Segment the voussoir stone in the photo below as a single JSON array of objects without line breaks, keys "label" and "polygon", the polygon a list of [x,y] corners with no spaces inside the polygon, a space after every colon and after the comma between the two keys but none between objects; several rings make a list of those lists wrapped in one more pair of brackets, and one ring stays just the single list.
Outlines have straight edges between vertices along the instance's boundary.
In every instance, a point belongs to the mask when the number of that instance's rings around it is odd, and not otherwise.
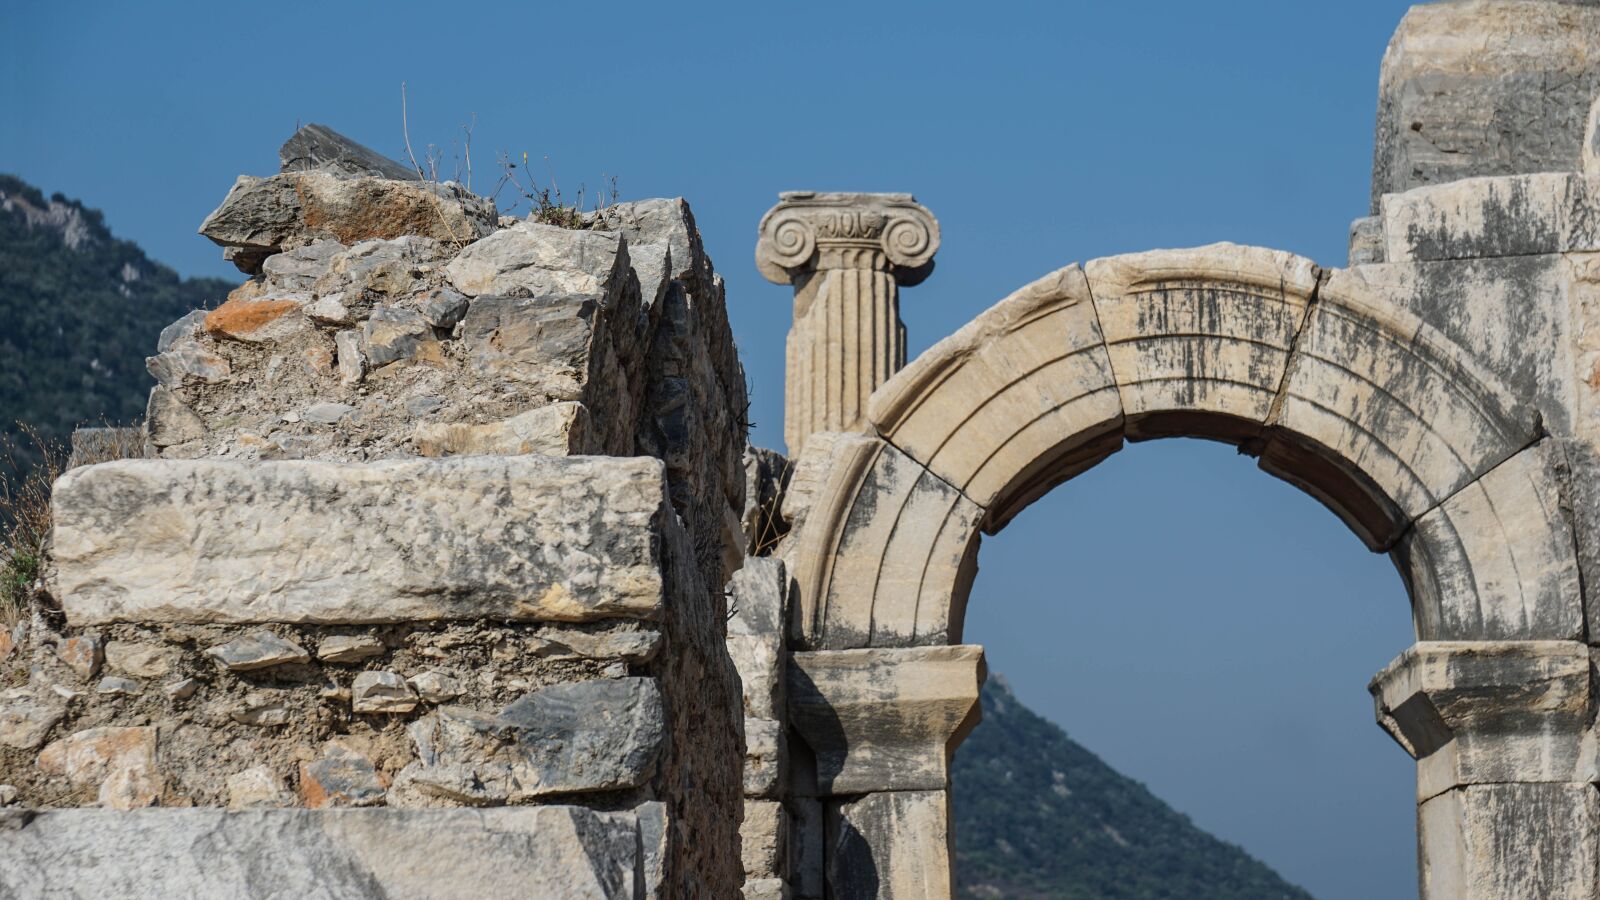
[{"label": "voussoir stone", "polygon": [[488,617],[516,620],[582,621],[617,617],[654,618],[663,604],[659,527],[667,505],[663,467],[656,459],[485,457],[347,464],[315,461],[127,460],[74,470],[56,482],[53,591],[73,624],[116,621],[365,623]]}]

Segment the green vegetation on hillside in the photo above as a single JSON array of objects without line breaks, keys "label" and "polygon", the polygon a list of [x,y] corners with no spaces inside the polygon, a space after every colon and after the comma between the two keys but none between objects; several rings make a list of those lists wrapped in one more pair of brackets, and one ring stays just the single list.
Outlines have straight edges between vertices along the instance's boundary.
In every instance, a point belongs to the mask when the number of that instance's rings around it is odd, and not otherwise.
[{"label": "green vegetation on hillside", "polygon": [[1055,898],[1078,900],[1309,900],[1309,896],[1237,847],[1210,836],[1136,782],[1122,776],[1051,723],[1022,706],[1000,677],[992,675],[982,692],[983,721],[956,752],[952,775],[959,895],[970,900]]},{"label": "green vegetation on hillside", "polygon": [[43,440],[63,442],[77,424],[128,423],[142,416],[152,380],[144,370],[144,358],[154,354],[160,330],[190,310],[220,302],[233,285],[221,279],[181,279],[172,269],[149,260],[134,243],[112,237],[101,213],[59,195],[47,199],[37,189],[10,175],[0,175],[0,318],[6,325],[0,332],[0,438],[21,445],[24,466],[38,460],[30,440],[19,440],[18,422],[29,423]]}]

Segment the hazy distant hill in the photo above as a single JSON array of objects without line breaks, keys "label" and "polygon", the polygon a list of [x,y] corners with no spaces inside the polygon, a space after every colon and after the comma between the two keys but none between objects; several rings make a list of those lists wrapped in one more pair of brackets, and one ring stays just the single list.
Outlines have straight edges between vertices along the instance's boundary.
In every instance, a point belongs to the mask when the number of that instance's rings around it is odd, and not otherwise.
[{"label": "hazy distant hill", "polygon": [[113,238],[100,212],[57,194],[49,198],[16,177],[0,174],[0,323],[0,433],[13,437],[17,420],[38,428],[45,437],[63,441],[75,425],[101,422],[126,423],[142,415],[152,381],[144,369],[144,357],[154,354],[159,331],[191,309],[218,303],[234,285],[219,279],[182,279],[172,270],[147,258],[135,243]]},{"label": "hazy distant hill", "polygon": [[1000,677],[991,675],[982,693],[983,721],[957,751],[953,769],[954,812],[960,895],[965,898],[1066,898],[1070,900],[1285,900],[1309,900],[1309,895],[1239,849],[1201,830],[1138,783],[1116,772],[1054,725],[1022,706]]}]

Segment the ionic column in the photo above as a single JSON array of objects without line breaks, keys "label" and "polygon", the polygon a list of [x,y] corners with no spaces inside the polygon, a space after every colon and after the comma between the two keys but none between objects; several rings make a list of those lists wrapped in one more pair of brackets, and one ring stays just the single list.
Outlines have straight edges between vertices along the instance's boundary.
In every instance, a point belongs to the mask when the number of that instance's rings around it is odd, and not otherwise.
[{"label": "ionic column", "polygon": [[811,433],[858,430],[865,418],[867,397],[905,363],[905,330],[898,313],[898,287],[917,284],[931,272],[940,241],[938,221],[909,194],[786,192],[760,223],[755,262],[770,282],[794,285],[794,320],[787,340],[785,438],[790,456],[796,456]]},{"label": "ionic column", "polygon": [[1420,896],[1425,900],[1592,900],[1600,895],[1600,796],[1596,792],[1595,711],[1589,650],[1583,643],[1560,641],[1418,642],[1382,671],[1371,684],[1379,722],[1417,762]]}]

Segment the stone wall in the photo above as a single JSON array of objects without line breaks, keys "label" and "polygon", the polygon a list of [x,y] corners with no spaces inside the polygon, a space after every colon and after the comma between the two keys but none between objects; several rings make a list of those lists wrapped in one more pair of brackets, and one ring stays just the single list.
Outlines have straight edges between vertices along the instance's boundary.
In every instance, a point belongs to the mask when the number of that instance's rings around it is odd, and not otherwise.
[{"label": "stone wall", "polygon": [[[414,895],[480,870],[489,896],[728,897],[739,892],[743,740],[739,678],[725,643],[729,607],[723,588],[745,558],[744,381],[726,317],[723,290],[683,200],[616,204],[570,228],[506,219],[458,185],[429,183],[318,125],[285,144],[283,174],[241,178],[201,228],[249,278],[218,307],[188,315],[160,335],[142,457],[70,470],[56,485],[51,560],[28,621],[0,637],[0,800],[20,852],[0,855],[0,891],[261,893],[246,870],[208,864],[207,840],[325,890]],[[107,840],[175,859],[170,873],[92,855]]]},{"label": "stone wall", "polygon": [[1376,214],[1383,195],[1477,176],[1577,170],[1583,120],[1600,85],[1600,59],[1596,58],[1595,35],[1600,32],[1600,5],[1591,0],[1463,0],[1413,6],[1398,28],[1383,59],[1378,102],[1371,209]]}]

